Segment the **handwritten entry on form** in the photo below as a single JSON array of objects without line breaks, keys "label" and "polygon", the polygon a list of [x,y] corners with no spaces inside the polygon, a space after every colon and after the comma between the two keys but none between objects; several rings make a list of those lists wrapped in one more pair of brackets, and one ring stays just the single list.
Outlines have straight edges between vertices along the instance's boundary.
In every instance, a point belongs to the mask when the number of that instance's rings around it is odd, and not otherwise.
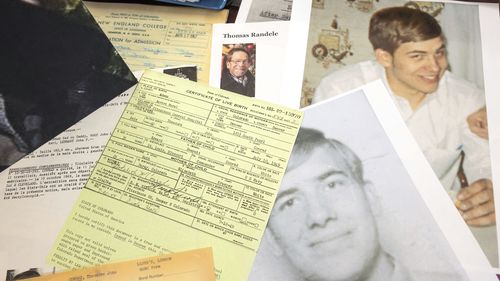
[{"label": "handwritten entry on form", "polygon": [[213,247],[214,261],[218,280],[246,280],[268,219],[302,119],[302,112],[218,89],[205,87],[195,83],[147,70],[137,87],[56,242],[49,259],[50,263],[66,268],[71,268],[123,259],[137,258],[155,253],[174,252],[203,247]]},{"label": "handwritten entry on form", "polygon": [[213,262],[212,252],[210,248],[205,248],[171,254],[166,254],[158,256],[107,264],[81,269],[46,275],[31,279],[31,281],[131,281],[215,281],[214,267]]},{"label": "handwritten entry on form", "polygon": [[196,65],[198,69],[198,78],[201,83],[208,84],[210,64],[210,51],[212,31],[212,23],[225,23],[228,15],[228,10],[215,11],[204,9],[195,9],[188,7],[156,6],[150,5],[115,3],[84,2],[88,8],[121,56],[132,71],[181,65]]}]

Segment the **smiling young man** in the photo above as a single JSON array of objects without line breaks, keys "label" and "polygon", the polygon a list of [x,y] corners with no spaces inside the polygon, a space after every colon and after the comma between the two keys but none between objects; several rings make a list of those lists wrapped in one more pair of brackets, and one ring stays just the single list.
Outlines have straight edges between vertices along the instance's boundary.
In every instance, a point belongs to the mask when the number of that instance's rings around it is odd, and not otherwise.
[{"label": "smiling young man", "polygon": [[244,95],[246,96],[253,97],[255,96],[255,77],[249,72],[249,68],[251,64],[250,59],[250,54],[246,49],[237,47],[230,50],[226,56],[226,69],[222,72],[220,88],[226,90]]},{"label": "smiling young man", "polygon": [[299,132],[268,224],[268,237],[278,254],[284,255],[297,270],[302,280],[315,281],[338,281],[342,280],[365,281],[379,280],[390,281],[411,281],[407,271],[382,249],[379,242],[378,233],[370,202],[371,186],[364,181],[362,163],[355,153],[345,145],[335,140],[326,138],[320,131],[302,127]]},{"label": "smiling young man", "polygon": [[[450,72],[446,52],[446,42],[439,23],[429,14],[415,9],[400,7],[380,9],[372,17],[370,21],[369,38],[374,50],[376,61],[367,61],[344,68],[325,77],[317,88],[313,102],[317,102],[355,88],[380,78],[390,91],[394,101],[402,116],[446,190],[456,200],[456,204],[464,219],[470,226],[487,226],[495,223],[495,219],[488,142],[473,134],[468,127],[466,120],[468,116],[484,106],[484,93],[468,82],[456,77]],[[466,177],[458,176],[462,167]]]}]

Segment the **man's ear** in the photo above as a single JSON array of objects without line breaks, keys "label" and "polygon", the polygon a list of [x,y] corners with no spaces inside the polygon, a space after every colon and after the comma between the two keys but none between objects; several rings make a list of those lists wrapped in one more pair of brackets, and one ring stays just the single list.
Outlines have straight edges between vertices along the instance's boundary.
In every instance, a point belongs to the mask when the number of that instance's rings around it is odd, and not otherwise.
[{"label": "man's ear", "polygon": [[371,210],[374,217],[377,217],[381,215],[382,211],[382,209],[378,191],[375,187],[371,182],[366,182],[363,188],[368,202]]},{"label": "man's ear", "polygon": [[275,256],[282,256],[284,253],[281,247],[278,243],[274,235],[270,229],[269,227],[266,227],[264,234],[265,241],[269,244],[271,251]]},{"label": "man's ear", "polygon": [[378,63],[382,65],[384,68],[392,66],[393,60],[393,56],[387,51],[379,48],[375,50],[375,56]]}]

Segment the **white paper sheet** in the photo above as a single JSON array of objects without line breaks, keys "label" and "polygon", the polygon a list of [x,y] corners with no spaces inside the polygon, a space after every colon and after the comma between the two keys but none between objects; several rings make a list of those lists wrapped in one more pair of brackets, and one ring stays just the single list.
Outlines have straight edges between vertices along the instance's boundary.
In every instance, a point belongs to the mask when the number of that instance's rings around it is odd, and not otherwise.
[{"label": "white paper sheet", "polygon": [[88,177],[91,169],[98,158],[121,114],[129,95],[133,92],[135,86],[124,93],[90,115],[37,150],[29,156],[19,161],[0,174],[0,185],[4,188],[0,189],[0,219],[2,226],[0,233],[0,248],[5,258],[0,260],[0,273],[3,277],[8,269],[25,270],[32,268],[40,268],[40,273],[47,273],[52,271],[52,267],[45,264],[45,259],[55,239]]},{"label": "white paper sheet", "polygon": [[[273,21],[288,20],[292,21],[301,20],[305,17],[309,17],[312,0],[301,0],[303,1],[285,0],[270,1],[262,0],[242,0],[238,12],[235,22],[238,23],[247,23],[254,22]],[[278,16],[273,18],[273,14]]]},{"label": "white paper sheet", "polygon": [[[99,109],[13,165],[0,174],[0,220],[2,227],[0,234],[0,274],[5,274],[7,270],[23,271],[32,268],[38,268],[39,273],[48,273],[53,271],[53,267],[46,264],[45,259],[82,188],[86,182],[93,166],[99,157],[129,98],[135,87],[129,89]],[[137,77],[142,76],[142,71],[133,74]]]},{"label": "white paper sheet", "polygon": [[221,83],[221,75],[222,71],[226,66],[223,61],[223,49],[232,46],[241,44],[246,46],[251,44],[255,55],[251,64],[254,69],[255,83],[255,97],[272,102],[279,103],[280,99],[280,95],[285,81],[283,65],[285,64],[287,54],[285,50],[287,49],[289,37],[289,22],[275,22],[271,25],[267,23],[233,24],[217,24],[213,26],[211,64],[209,85],[215,87],[220,87]]},{"label": "white paper sheet", "polygon": [[258,0],[243,0],[240,5],[236,19],[236,23],[254,22],[275,21],[290,21],[293,9],[293,0],[278,0],[274,1]]},{"label": "white paper sheet", "polygon": [[[212,45],[210,85],[219,88],[222,68],[226,66],[222,62],[222,52],[223,44],[255,43],[256,51],[256,92],[255,97],[294,108],[299,108],[305,57],[305,52],[307,44],[308,25],[311,7],[311,0],[307,0],[300,3],[294,4],[293,17],[292,21],[251,23],[215,25],[212,37]],[[268,36],[254,37],[251,33],[266,33],[279,34],[275,36]]]}]

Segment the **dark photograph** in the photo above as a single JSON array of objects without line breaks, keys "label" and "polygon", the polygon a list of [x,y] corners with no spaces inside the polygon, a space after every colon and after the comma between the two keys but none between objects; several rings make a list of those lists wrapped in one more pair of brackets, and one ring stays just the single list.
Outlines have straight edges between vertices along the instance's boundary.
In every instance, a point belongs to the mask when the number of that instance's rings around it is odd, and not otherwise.
[{"label": "dark photograph", "polygon": [[0,33],[2,38],[0,46],[0,59],[2,66],[0,70],[0,171],[17,161],[129,88],[137,82],[127,66],[114,48],[81,1],[69,0],[7,0],[0,3]]},{"label": "dark photograph", "polygon": [[38,268],[31,268],[25,271],[13,270],[8,270],[7,273],[6,277],[6,281],[11,281],[27,279],[33,278],[41,276],[40,272],[39,272]]}]

